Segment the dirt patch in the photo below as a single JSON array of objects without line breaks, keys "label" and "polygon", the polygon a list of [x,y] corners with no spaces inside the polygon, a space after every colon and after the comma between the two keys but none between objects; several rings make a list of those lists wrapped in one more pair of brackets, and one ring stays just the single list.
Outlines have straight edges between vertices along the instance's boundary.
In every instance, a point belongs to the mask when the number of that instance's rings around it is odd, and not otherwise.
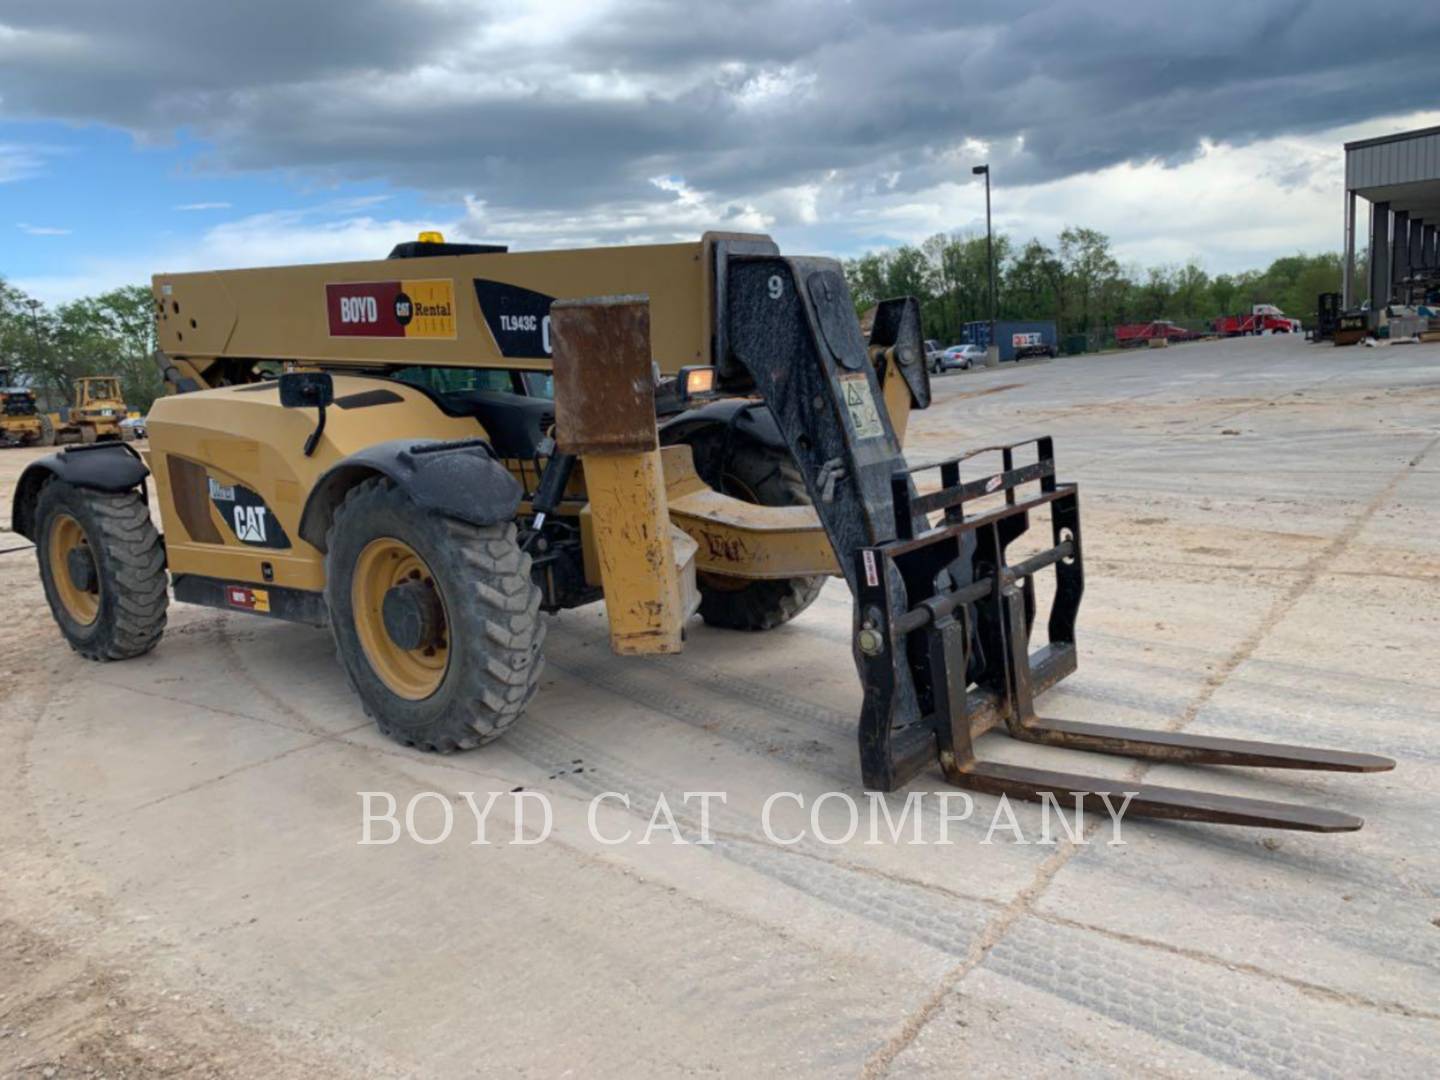
[{"label": "dirt patch", "polygon": [[280,1054],[265,1036],[201,1001],[192,993],[144,991],[136,987],[127,973],[103,969],[53,941],[8,919],[0,919],[0,1028],[0,1075],[52,1079],[75,1077],[315,1077],[348,1075],[332,1068],[318,1056],[299,1055],[291,1045]]}]

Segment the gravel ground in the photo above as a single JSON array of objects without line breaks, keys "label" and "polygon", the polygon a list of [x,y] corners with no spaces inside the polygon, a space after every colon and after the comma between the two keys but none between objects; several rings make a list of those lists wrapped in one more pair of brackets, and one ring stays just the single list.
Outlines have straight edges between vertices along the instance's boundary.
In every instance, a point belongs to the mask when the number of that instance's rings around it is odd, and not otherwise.
[{"label": "gravel ground", "polygon": [[[860,799],[848,596],[834,581],[795,623],[761,638],[696,625],[680,658],[627,661],[609,655],[599,607],[562,614],[552,622],[545,681],[527,719],[495,746],[445,759],[414,753],[380,739],[349,694],[326,633],[219,611],[174,606],[166,637],[151,656],[91,665],[65,649],[45,607],[32,551],[0,554],[0,1074],[34,1076],[951,1075],[1430,1076],[1440,1071],[1439,755],[1425,730],[1440,722],[1440,346],[1333,349],[1274,337],[945,375],[912,423],[912,460],[1047,431],[1056,437],[1062,477],[1081,485],[1088,581],[1079,624],[1080,671],[1039,701],[1045,715],[1369,750],[1397,758],[1397,771],[1363,777],[1156,766],[987,741],[982,751],[1004,759],[1336,807],[1366,818],[1364,831],[1333,837],[1126,820],[1122,846],[1097,827],[1087,843],[984,842],[998,805],[978,796],[949,844],[821,843],[846,832],[843,800],[830,798],[812,818],[782,804],[779,844],[761,828],[765,799],[779,790],[811,802],[828,790]],[[419,794],[415,825],[429,839],[453,815],[447,840],[361,846],[361,791]],[[708,844],[637,843],[664,801],[693,839],[700,814],[684,792],[725,791]],[[512,791],[541,794],[554,810],[544,843],[515,845]],[[489,821],[488,846],[477,838],[464,792],[502,792]],[[0,498],[38,451],[0,451]],[[611,846],[591,835],[593,797],[625,792],[630,810],[610,799],[594,815]],[[1039,810],[1015,804],[1025,839],[1040,838]],[[939,839],[939,800],[922,817],[922,838]],[[913,790],[946,791],[937,769]]]}]

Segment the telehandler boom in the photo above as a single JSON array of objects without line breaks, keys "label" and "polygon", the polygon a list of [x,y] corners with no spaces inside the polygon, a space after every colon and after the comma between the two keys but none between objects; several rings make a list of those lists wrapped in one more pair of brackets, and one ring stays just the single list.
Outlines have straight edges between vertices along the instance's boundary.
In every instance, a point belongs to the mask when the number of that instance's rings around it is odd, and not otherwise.
[{"label": "telehandler boom", "polygon": [[[1375,756],[1041,718],[1033,700],[1074,670],[1083,560],[1077,486],[1059,481],[1051,439],[1042,437],[911,466],[901,450],[910,412],[931,402],[917,301],[886,300],[859,321],[837,262],[784,255],[766,236],[710,233],[696,243],[524,254],[426,236],[379,261],[155,276],[158,359],[172,393],[151,408],[145,458],[126,446],[79,447],[32,464],[14,496],[14,529],[35,541],[47,596],[65,638],[86,657],[118,660],[153,648],[164,626],[168,581],[176,599],[329,627],[361,705],[393,739],[443,752],[479,746],[516,722],[538,686],[547,613],[605,599],[612,647],[619,654],[676,653],[695,609],[711,625],[762,632],[794,618],[815,599],[827,575],[843,576],[854,598],[852,654],[864,689],[858,753],[864,786],[894,791],[934,765],[959,786],[1030,799],[1133,795],[1129,814],[1318,831],[1356,830],[1362,819],[1336,811],[1112,781],[976,759],[975,738],[993,728],[1025,741],[1163,761],[1363,772],[1394,767]],[[1012,554],[1035,512],[1049,519],[1048,539]],[[149,520],[145,493],[155,483],[164,543]],[[1047,617],[1039,618],[1040,575],[1054,576]]]}]

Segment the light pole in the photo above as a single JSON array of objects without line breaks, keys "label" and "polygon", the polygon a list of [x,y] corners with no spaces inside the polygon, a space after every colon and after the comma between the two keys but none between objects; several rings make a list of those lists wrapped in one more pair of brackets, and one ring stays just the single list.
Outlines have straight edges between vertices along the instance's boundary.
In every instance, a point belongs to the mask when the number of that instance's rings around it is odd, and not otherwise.
[{"label": "light pole", "polygon": [[48,381],[37,382],[41,377],[43,370],[43,351],[38,320],[38,310],[42,305],[40,301],[34,298],[28,298],[24,301],[30,312],[34,357],[34,369],[30,375],[30,385],[48,386]]},{"label": "light pole", "polygon": [[990,169],[989,164],[972,167],[972,174],[985,176],[987,238],[987,266],[989,285],[989,338],[987,348],[987,366],[993,367],[998,366],[999,356],[996,335],[996,299],[995,268],[991,212]]},{"label": "light pole", "polygon": [[42,358],[43,352],[40,337],[37,312],[41,305],[39,300],[32,298],[27,298],[25,302],[30,311],[32,335],[35,357],[35,361],[38,371]]}]

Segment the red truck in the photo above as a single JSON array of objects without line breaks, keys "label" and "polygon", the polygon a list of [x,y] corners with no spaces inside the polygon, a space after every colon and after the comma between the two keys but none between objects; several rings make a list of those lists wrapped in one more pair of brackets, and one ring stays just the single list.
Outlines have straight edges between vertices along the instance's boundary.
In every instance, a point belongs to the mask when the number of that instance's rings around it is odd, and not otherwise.
[{"label": "red truck", "polygon": [[1122,348],[1146,346],[1151,339],[1163,338],[1172,342],[1190,341],[1199,338],[1200,334],[1165,320],[1158,320],[1144,323],[1119,324],[1113,329],[1117,345]]},{"label": "red truck", "polygon": [[1228,337],[1250,335],[1288,333],[1299,333],[1302,329],[1300,320],[1288,318],[1273,304],[1254,304],[1250,314],[1230,315],[1216,318],[1213,323],[1216,334]]}]

